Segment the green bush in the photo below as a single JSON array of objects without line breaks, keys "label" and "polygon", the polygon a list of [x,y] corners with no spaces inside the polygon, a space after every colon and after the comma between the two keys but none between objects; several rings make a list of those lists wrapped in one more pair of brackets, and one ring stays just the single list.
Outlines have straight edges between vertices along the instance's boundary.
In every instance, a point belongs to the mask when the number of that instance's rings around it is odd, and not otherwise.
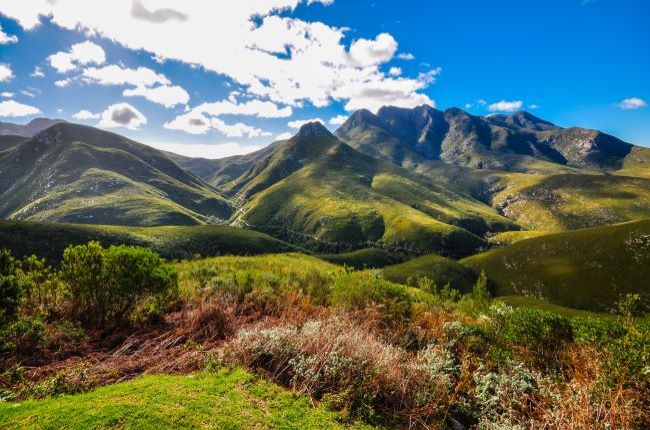
[{"label": "green bush", "polygon": [[509,348],[516,346],[525,347],[531,351],[536,362],[543,365],[557,363],[558,359],[558,353],[562,351],[565,346],[573,341],[573,332],[570,320],[562,316],[549,312],[526,309],[518,309],[511,312],[500,313],[495,319],[497,321],[496,332],[500,339]]},{"label": "green bush", "polygon": [[610,343],[606,351],[606,356],[604,364],[605,373],[608,381],[613,385],[621,385],[631,387],[635,387],[641,391],[646,393],[650,392],[650,320],[647,316],[646,318],[630,328],[627,334]]},{"label": "green bush", "polygon": [[8,351],[23,354],[31,353],[45,346],[47,342],[47,327],[42,317],[22,317],[4,327],[0,332],[0,349],[3,351]]},{"label": "green bush", "polygon": [[573,317],[571,321],[573,332],[575,342],[581,344],[587,344],[599,346],[607,345],[625,335],[627,331],[624,325],[619,321],[600,318],[584,317]]},{"label": "green bush", "polygon": [[15,318],[18,312],[22,295],[22,289],[19,263],[18,263],[9,250],[4,249],[0,249],[0,324],[3,324]]},{"label": "green bush", "polygon": [[142,300],[152,297],[161,301],[176,297],[178,293],[177,272],[154,252],[144,248],[128,246],[115,246],[105,249],[97,242],[91,242],[87,245],[71,246],[65,250],[61,267],[61,275],[70,304],[70,316],[88,326],[99,328],[112,328],[127,323],[131,313]]},{"label": "green bush", "polygon": [[334,281],[331,293],[332,304],[341,306],[349,310],[361,310],[373,305],[379,306],[380,311],[392,322],[400,322],[411,318],[412,300],[404,286],[390,282],[381,278],[378,271],[366,271],[364,272],[352,272],[339,274]]}]

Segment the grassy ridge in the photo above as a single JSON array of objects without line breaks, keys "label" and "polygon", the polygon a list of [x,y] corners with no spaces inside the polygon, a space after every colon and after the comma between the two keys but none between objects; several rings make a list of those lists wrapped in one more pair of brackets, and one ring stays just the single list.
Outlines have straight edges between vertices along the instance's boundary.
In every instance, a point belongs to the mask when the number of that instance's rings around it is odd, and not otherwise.
[{"label": "grassy ridge", "polygon": [[496,288],[496,294],[500,296],[517,294],[541,298],[553,304],[581,309],[601,311],[610,309],[624,294],[633,293],[650,294],[650,219],[611,226],[572,231],[539,237],[515,243],[507,247],[493,250],[461,260],[462,264],[476,270],[484,270]]},{"label": "grassy ridge", "polygon": [[283,242],[261,233],[228,226],[180,226],[158,227],[131,227],[101,226],[2,220],[0,224],[0,247],[8,248],[17,256],[35,254],[53,263],[59,262],[65,248],[71,244],[83,244],[95,239],[105,246],[116,244],[124,244],[144,246],[153,249],[166,258],[189,258],[196,254],[211,256],[230,254],[241,255],[283,252],[296,249]]},{"label": "grassy ridge", "polygon": [[308,398],[283,389],[274,384],[260,379],[242,370],[222,371],[215,374],[206,373],[178,376],[162,375],[142,377],[128,382],[107,386],[89,393],[37,401],[28,401],[17,404],[0,404],[0,427],[7,430],[52,428],[81,429],[116,428],[149,429],[251,429],[289,428],[296,429],[328,429],[361,428],[354,425],[343,425],[336,419],[340,416],[323,408],[312,408]]},{"label": "grassy ridge", "polygon": [[470,292],[476,281],[477,277],[473,270],[469,269],[454,261],[441,256],[431,254],[423,256],[407,261],[403,263],[385,267],[383,271],[384,278],[393,282],[402,283],[406,283],[409,278],[415,280],[419,277],[428,277],[437,287],[442,287],[449,283],[451,287],[465,293]]},{"label": "grassy ridge", "polygon": [[395,263],[395,258],[385,251],[377,248],[368,248],[346,253],[321,255],[318,257],[333,264],[349,266],[356,269],[373,268],[380,268]]}]

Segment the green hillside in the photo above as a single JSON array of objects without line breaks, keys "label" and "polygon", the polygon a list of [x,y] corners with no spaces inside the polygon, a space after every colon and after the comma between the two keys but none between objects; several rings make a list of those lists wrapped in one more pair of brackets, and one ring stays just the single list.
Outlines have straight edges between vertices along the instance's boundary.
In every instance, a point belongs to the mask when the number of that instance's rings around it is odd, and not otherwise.
[{"label": "green hillside", "polygon": [[461,260],[462,264],[475,270],[484,270],[494,285],[498,296],[523,295],[543,299],[553,304],[587,310],[603,311],[611,309],[621,296],[630,293],[640,293],[648,297],[650,293],[650,219],[611,226],[579,230],[543,236],[515,243],[504,248],[496,249]]},{"label": "green hillside", "polygon": [[367,248],[345,253],[319,255],[318,257],[324,260],[338,265],[342,265],[357,269],[372,268],[380,268],[395,263],[395,257],[385,250],[376,248]]},{"label": "green hillside", "polygon": [[515,225],[497,214],[488,206],[467,195],[439,185],[427,178],[358,152],[339,141],[320,125],[310,124],[315,130],[304,130],[254,166],[228,190],[235,200],[246,200],[235,219],[234,224],[261,230],[290,241],[314,246],[318,249],[342,250],[374,244],[407,250],[414,253],[438,252],[450,255],[469,255],[485,244],[481,236],[489,232],[517,229]]},{"label": "green hillside", "polygon": [[0,216],[14,219],[139,226],[170,225],[194,225],[204,223],[209,217],[226,219],[232,210],[227,200],[211,187],[177,165],[161,152],[115,134],[84,126],[62,123],[53,126],[37,134],[32,138],[0,153]]},{"label": "green hillside", "polygon": [[98,241],[104,245],[123,244],[144,246],[153,249],[166,258],[174,259],[189,258],[195,255],[207,256],[228,255],[247,255],[290,251],[296,248],[262,233],[233,227],[217,225],[209,226],[126,227],[65,224],[61,223],[10,221],[0,220],[0,248],[9,248],[17,257],[34,254],[44,258],[53,263],[60,261],[63,251],[68,245],[84,244],[92,240]]},{"label": "green hillside", "polygon": [[0,427],[7,430],[13,429],[18,430],[51,428],[82,429],[114,428],[147,429],[264,429],[330,429],[363,428],[354,424],[341,424],[340,415],[320,407],[313,407],[308,397],[285,389],[250,374],[243,370],[223,371],[216,373],[202,373],[176,376],[168,375],[146,376],[127,382],[107,386],[88,393],[42,400],[31,400],[19,403],[0,404]]},{"label": "green hillside", "polygon": [[383,268],[383,274],[384,278],[393,282],[405,284],[410,278],[415,282],[418,278],[425,277],[432,281],[437,287],[441,288],[448,284],[453,288],[464,293],[470,292],[477,279],[477,274],[473,271],[455,261],[433,254],[431,255],[425,255],[396,265],[388,266]]}]

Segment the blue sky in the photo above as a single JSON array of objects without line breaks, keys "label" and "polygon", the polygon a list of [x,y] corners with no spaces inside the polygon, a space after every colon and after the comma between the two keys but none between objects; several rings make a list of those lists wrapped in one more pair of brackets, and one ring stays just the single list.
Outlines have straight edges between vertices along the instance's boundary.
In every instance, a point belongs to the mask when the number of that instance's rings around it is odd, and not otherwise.
[{"label": "blue sky", "polygon": [[439,108],[460,107],[478,115],[522,109],[566,127],[574,125],[599,129],[634,143],[650,146],[650,28],[650,2],[643,0],[556,0],[536,1],[430,0],[376,1],[342,0],[227,0],[212,2],[197,0],[122,0],[82,2],[71,0],[0,0],[0,121],[26,122],[35,116],[54,117],[99,126],[164,149],[195,156],[217,157],[253,151],[296,129],[303,120],[319,118],[333,130],[353,110],[364,107],[374,111],[383,104],[410,106],[431,102]]}]

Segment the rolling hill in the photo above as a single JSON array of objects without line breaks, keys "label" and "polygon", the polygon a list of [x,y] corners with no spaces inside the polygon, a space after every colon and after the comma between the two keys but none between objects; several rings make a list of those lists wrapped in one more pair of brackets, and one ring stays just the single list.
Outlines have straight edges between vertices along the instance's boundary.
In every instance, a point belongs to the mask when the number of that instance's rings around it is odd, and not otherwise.
[{"label": "rolling hill", "polygon": [[45,259],[52,264],[58,264],[67,245],[85,244],[91,241],[97,241],[106,246],[123,244],[149,247],[164,257],[170,259],[178,259],[191,258],[197,255],[208,257],[223,255],[249,255],[295,251],[295,247],[262,233],[223,225],[183,226],[143,227],[129,227],[22,221],[12,221],[0,220],[0,248],[10,249],[14,255],[22,257],[33,254]]},{"label": "rolling hill", "polygon": [[60,119],[36,118],[24,125],[6,122],[0,122],[0,136],[11,135],[26,137],[31,137],[45,129],[57,124],[66,122]]},{"label": "rolling hill", "polygon": [[439,185],[427,178],[361,153],[341,142],[318,123],[311,123],[302,127],[299,133],[287,141],[276,144],[273,152],[256,162],[243,175],[221,189],[242,205],[234,219],[234,224],[264,231],[282,239],[319,249],[341,250],[365,247],[370,244],[416,253],[439,252],[453,256],[470,254],[486,244],[482,237],[485,233],[518,228],[512,223],[495,213],[492,209],[468,195]]},{"label": "rolling hill", "polygon": [[545,300],[553,304],[587,310],[609,311],[622,296],[628,293],[641,293],[649,300],[650,295],[650,220],[646,219],[617,225],[572,231],[543,236],[517,242],[507,247],[496,249],[461,260],[462,264],[475,270],[484,270],[494,285],[496,294],[500,296],[521,295]]},{"label": "rolling hill", "polygon": [[0,216],[4,218],[29,220],[141,226],[164,225],[197,225],[213,219],[226,219],[233,213],[229,202],[213,188],[177,165],[161,152],[118,135],[90,127],[67,123],[59,123],[44,130],[29,139],[0,152]]}]

